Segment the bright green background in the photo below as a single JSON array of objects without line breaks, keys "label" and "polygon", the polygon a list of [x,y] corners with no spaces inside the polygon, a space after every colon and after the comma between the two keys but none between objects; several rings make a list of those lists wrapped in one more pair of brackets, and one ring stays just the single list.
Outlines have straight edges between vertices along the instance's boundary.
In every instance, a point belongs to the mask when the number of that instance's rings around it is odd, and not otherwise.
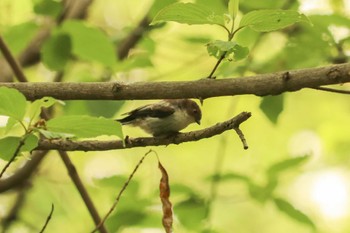
[{"label": "bright green background", "polygon": [[[210,196],[210,180],[218,160],[223,160],[221,174],[236,173],[247,176],[258,185],[264,185],[267,180],[265,172],[274,163],[299,156],[310,155],[309,161],[282,174],[274,195],[288,201],[311,218],[320,233],[350,233],[350,199],[349,145],[350,129],[348,122],[350,111],[348,96],[306,89],[296,92],[283,94],[283,110],[274,125],[260,109],[262,98],[254,96],[221,97],[204,100],[202,126],[192,125],[184,131],[200,129],[228,119],[242,111],[252,111],[252,117],[241,126],[250,147],[245,152],[235,132],[227,132],[209,139],[165,147],[154,147],[169,175],[172,189],[171,200],[175,208],[174,232],[201,232],[209,223],[216,232],[254,233],[285,232],[314,232],[310,227],[292,219],[277,209],[271,201],[261,203],[250,197],[246,184],[237,180],[229,179],[218,184],[218,193],[211,210],[210,218],[202,219],[205,200]],[[86,21],[78,25],[74,22],[55,29],[53,35],[60,39],[72,36],[70,43],[65,42],[67,50],[58,57],[64,59],[70,50],[76,59],[54,65],[51,69],[65,71],[64,81],[102,81],[108,77],[112,80],[127,82],[155,80],[196,80],[207,76],[216,62],[215,58],[208,56],[205,44],[213,40],[226,40],[226,34],[222,28],[211,25],[185,25],[169,23],[146,34],[144,38],[124,61],[118,61],[111,49],[140,21],[153,1],[133,1],[95,0],[89,9]],[[291,9],[300,10],[309,17],[314,25],[298,24],[285,30],[267,33],[258,33],[245,29],[236,38],[241,45],[249,47],[251,52],[248,58],[236,63],[225,62],[218,70],[218,78],[244,76],[291,69],[322,66],[332,63],[338,55],[335,44],[341,38],[349,37],[349,2],[338,0],[320,1],[309,9],[310,0],[303,0],[301,6],[295,1],[251,1],[240,3],[241,13],[268,8],[280,8],[286,4]],[[32,181],[32,185],[26,192],[26,198],[18,219],[8,232],[38,232],[50,211],[51,203],[55,203],[55,211],[46,232],[90,232],[93,228],[93,223],[78,193],[72,184],[64,166],[56,152],[51,152],[45,159]],[[116,212],[108,223],[109,228],[123,233],[138,232],[163,232],[161,224],[161,208],[158,193],[160,174],[155,156],[149,155],[139,169],[122,197]],[[102,216],[107,212],[126,178],[149,148],[132,149],[103,152],[79,152],[69,153]],[[1,0],[0,5],[0,31],[15,54],[19,53],[47,18],[34,12],[34,0]],[[57,106],[57,115],[72,115],[83,114],[93,116],[118,117],[124,112],[151,101],[104,102],[66,101],[66,106]],[[51,81],[55,73],[42,64],[24,70],[30,81]],[[4,217],[13,204],[16,194],[14,190],[0,195],[0,218]],[[76,30],[82,34],[92,32],[99,43],[86,42],[92,46],[73,46],[80,34]],[[265,99],[268,113],[273,115],[281,109],[281,99]],[[332,218],[324,203],[334,207],[344,208],[344,214]],[[134,137],[146,135],[141,130],[124,127],[124,134]],[[198,0],[220,12],[220,1]],[[12,166],[9,172],[14,172],[27,157],[23,157]],[[345,53],[349,54],[349,39],[343,45]],[[349,85],[345,84],[338,88],[349,89]]]}]

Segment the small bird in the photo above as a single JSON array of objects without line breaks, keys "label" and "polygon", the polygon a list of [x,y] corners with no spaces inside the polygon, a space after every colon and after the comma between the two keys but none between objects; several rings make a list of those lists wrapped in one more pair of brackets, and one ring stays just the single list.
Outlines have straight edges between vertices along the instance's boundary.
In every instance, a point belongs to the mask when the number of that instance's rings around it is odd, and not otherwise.
[{"label": "small bird", "polygon": [[197,103],[192,100],[186,99],[171,99],[167,100],[163,100],[159,102],[152,104],[146,105],[135,109],[123,115],[129,115],[124,118],[116,120],[125,125],[129,125],[139,127],[148,133],[156,137],[161,136],[167,136],[172,135],[177,133],[181,130],[185,128],[190,124],[195,122],[199,124],[201,119],[202,115],[201,111]]}]

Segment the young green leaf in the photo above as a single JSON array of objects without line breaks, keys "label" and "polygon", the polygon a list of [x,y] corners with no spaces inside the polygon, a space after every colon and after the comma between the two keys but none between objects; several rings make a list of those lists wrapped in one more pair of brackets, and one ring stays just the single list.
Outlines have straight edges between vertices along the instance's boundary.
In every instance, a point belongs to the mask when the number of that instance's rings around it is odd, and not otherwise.
[{"label": "young green leaf", "polygon": [[172,21],[180,23],[192,25],[193,24],[214,24],[224,26],[224,19],[223,15],[219,15],[217,14],[209,8],[208,9],[205,5],[201,5],[192,3],[176,3],[169,5],[162,9],[158,13],[154,18],[151,24],[155,24],[161,22]]},{"label": "young green leaf", "polygon": [[233,57],[235,61],[237,61],[241,60],[245,58],[249,55],[249,51],[248,47],[244,47],[240,45],[236,44],[238,45],[234,46],[233,51],[234,56]]},{"label": "young green leaf", "polygon": [[279,95],[277,96],[269,96],[263,97],[263,98],[260,104],[260,108],[267,117],[272,123],[276,124],[279,116],[280,114],[283,110],[284,101],[284,97],[283,95]]},{"label": "young green leaf", "polygon": [[28,114],[30,121],[31,122],[39,117],[39,116],[41,112],[41,108],[48,108],[55,104],[55,103],[59,102],[63,104],[63,102],[55,99],[52,97],[43,97],[42,99],[36,100],[32,103],[29,106]]},{"label": "young green leaf", "polygon": [[207,50],[209,55],[212,56],[217,57],[215,58],[220,59],[225,53],[225,57],[230,57],[233,53],[233,59],[237,61],[243,59],[247,56],[249,52],[248,48],[244,47],[243,47],[232,41],[226,41],[216,40],[207,44]]},{"label": "young green leaf", "polygon": [[297,22],[305,22],[310,23],[309,19],[305,15],[293,10],[282,10],[276,9],[278,10],[260,10],[252,11],[243,16],[240,23],[239,28],[248,27],[256,31],[265,32],[277,30],[284,28],[293,24]]},{"label": "young green leaf", "polygon": [[239,7],[239,0],[229,0],[228,7],[228,9],[229,13],[233,19],[235,19],[237,15]]},{"label": "young green leaf", "polygon": [[3,115],[11,117],[19,121],[23,119],[25,113],[26,107],[26,99],[24,95],[22,93],[15,89],[4,87],[0,87],[0,115]]},{"label": "young green leaf", "polygon": [[53,70],[63,70],[69,60],[69,59],[71,55],[71,49],[72,49],[70,37],[67,34],[61,33],[54,35],[45,42],[42,48],[41,53],[43,63],[50,69]]},{"label": "young green leaf", "polygon": [[306,224],[313,228],[314,229],[316,228],[315,225],[311,219],[305,214],[299,210],[297,209],[291,204],[287,201],[283,199],[279,198],[274,198],[274,202],[279,210],[283,212],[288,215],[288,216],[301,223]]},{"label": "young green leaf", "polygon": [[61,30],[66,33],[70,35],[72,43],[72,52],[79,57],[86,60],[91,61],[96,61],[101,63],[109,67],[113,67],[116,63],[116,58],[114,45],[110,39],[107,35],[97,28],[87,26],[81,21],[68,20],[63,23]]},{"label": "young green leaf", "polygon": [[[0,158],[4,160],[8,161],[13,157],[15,152],[20,145],[20,143],[22,139],[21,137],[17,137],[9,136],[10,137],[1,138],[0,141],[0,149],[1,147],[0,154]],[[38,138],[34,135],[31,134],[25,137],[24,143],[21,147],[18,154],[25,151],[30,151],[37,147],[38,143]]]},{"label": "young green leaf", "polygon": [[84,138],[95,137],[103,135],[115,135],[123,139],[123,135],[120,123],[114,120],[104,118],[100,117],[99,118],[87,116],[61,116],[47,121],[46,126],[48,131],[55,132],[72,134],[76,137],[80,138]]}]

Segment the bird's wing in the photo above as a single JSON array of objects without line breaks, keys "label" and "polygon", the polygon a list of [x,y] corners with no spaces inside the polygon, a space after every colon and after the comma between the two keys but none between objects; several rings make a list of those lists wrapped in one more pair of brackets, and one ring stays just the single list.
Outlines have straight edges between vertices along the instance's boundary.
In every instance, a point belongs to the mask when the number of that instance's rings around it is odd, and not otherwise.
[{"label": "bird's wing", "polygon": [[128,115],[128,116],[122,119],[118,120],[122,123],[126,123],[134,120],[137,119],[146,118],[144,117],[163,118],[172,115],[175,111],[174,107],[164,104],[149,104],[151,105],[147,105],[134,109],[134,110],[127,113],[124,113]]}]

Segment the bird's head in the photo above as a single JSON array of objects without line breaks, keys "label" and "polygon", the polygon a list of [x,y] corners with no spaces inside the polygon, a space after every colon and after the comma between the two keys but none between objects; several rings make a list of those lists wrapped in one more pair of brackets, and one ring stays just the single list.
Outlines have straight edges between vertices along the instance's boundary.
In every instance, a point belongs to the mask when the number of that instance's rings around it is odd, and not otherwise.
[{"label": "bird's head", "polygon": [[201,110],[197,103],[192,100],[186,99],[183,100],[184,109],[186,109],[187,114],[193,118],[196,123],[200,125],[200,123],[202,116]]}]

